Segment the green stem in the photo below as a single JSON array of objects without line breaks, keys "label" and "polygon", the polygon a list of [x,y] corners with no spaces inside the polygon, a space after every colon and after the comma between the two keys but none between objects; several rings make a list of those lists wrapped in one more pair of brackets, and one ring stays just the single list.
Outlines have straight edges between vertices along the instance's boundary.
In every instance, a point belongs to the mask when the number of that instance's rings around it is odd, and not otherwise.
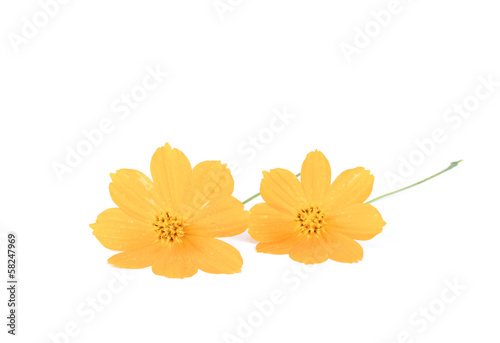
[{"label": "green stem", "polygon": [[[254,195],[242,202],[243,206],[244,205],[254,199],[258,197],[259,195],[260,197],[260,193],[258,193]],[[294,176],[299,177],[301,173],[299,173]]]},{"label": "green stem", "polygon": [[259,195],[260,197],[260,193],[258,193],[256,194],[244,201],[241,203],[244,205],[254,199],[258,197]]},{"label": "green stem", "polygon": [[416,183],[398,190],[391,192],[373,199],[367,202],[365,202],[369,204],[388,196],[392,195],[411,188],[434,178],[456,167],[459,163],[463,161],[464,160],[460,160],[456,162],[452,162],[449,166],[449,167],[438,173],[434,175]]},{"label": "green stem", "polygon": [[[365,202],[369,204],[386,197],[403,191],[406,190],[423,183],[436,177],[456,167],[459,163],[463,161],[464,160],[460,160],[456,162],[452,162],[449,166],[449,167],[438,173],[423,180],[411,185],[395,191],[386,194],[373,199],[367,202]],[[243,201],[242,205],[243,204],[244,205],[254,199],[261,195],[258,193]],[[301,173],[299,173],[295,175],[299,178],[300,174]]]}]

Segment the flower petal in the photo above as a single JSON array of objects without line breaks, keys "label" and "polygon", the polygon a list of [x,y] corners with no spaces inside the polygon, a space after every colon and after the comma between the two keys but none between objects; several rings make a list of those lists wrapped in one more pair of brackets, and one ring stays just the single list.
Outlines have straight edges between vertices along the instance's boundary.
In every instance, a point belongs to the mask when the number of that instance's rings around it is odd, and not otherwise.
[{"label": "flower petal", "polygon": [[267,253],[279,255],[285,254],[289,254],[292,249],[299,243],[300,237],[299,233],[293,233],[286,238],[281,240],[267,243],[259,243],[256,247],[257,252]]},{"label": "flower petal", "polygon": [[145,175],[137,170],[127,169],[120,169],[115,174],[111,174],[112,181],[109,186],[110,194],[112,199],[118,207],[129,215],[135,218],[149,223],[159,210],[161,204],[161,200],[153,185],[152,181]]},{"label": "flower petal", "polygon": [[111,208],[102,212],[97,218],[96,223],[89,225],[93,229],[93,233],[103,246],[109,249],[121,251],[138,249],[148,245],[153,244],[156,239],[156,235],[150,226],[146,223],[129,216],[118,208]]},{"label": "flower petal", "polygon": [[231,196],[234,189],[234,182],[229,169],[219,161],[205,161],[196,165],[193,169],[193,183],[189,194],[186,198],[187,200],[185,207],[193,212],[201,208],[211,199],[221,196]]},{"label": "flower petal", "polygon": [[363,203],[353,205],[328,216],[325,219],[329,231],[334,231],[356,240],[368,240],[372,238],[376,235],[382,232],[382,229],[386,223],[376,208],[369,204]]},{"label": "flower petal", "polygon": [[355,263],[363,259],[363,250],[360,244],[354,240],[343,235],[338,233],[330,233],[329,236],[329,245],[330,249],[329,254],[329,258],[336,261],[346,263]]},{"label": "flower petal", "polygon": [[359,166],[358,168],[350,169],[343,172],[334,180],[324,198],[325,210],[329,212],[335,211],[349,206],[356,203],[363,203],[368,198],[372,191],[374,179],[374,176],[367,170]]},{"label": "flower petal", "polygon": [[190,188],[193,175],[190,162],[182,152],[176,149],[172,149],[168,143],[166,145],[157,149],[152,158],[150,167],[153,180],[158,191],[169,208],[176,210],[179,204],[188,193]]},{"label": "flower petal", "polygon": [[192,236],[188,238],[188,243],[192,245],[198,268],[204,272],[216,274],[232,274],[241,272],[243,260],[238,250],[229,244],[220,240],[212,238],[198,237]]},{"label": "flower petal", "polygon": [[160,253],[161,249],[160,244],[155,244],[138,249],[126,251],[115,255],[108,259],[108,263],[120,268],[137,269],[145,268],[151,266],[158,257]]},{"label": "flower petal", "polygon": [[210,200],[203,208],[195,213],[189,220],[189,224],[186,228],[186,233],[190,235],[208,237],[229,237],[243,233],[248,228],[248,222],[249,212],[245,211],[241,202],[237,199],[231,196],[221,196],[214,199]]},{"label": "flower petal", "polygon": [[308,154],[302,165],[301,172],[301,183],[307,198],[312,204],[318,204],[330,187],[331,179],[331,169],[328,161],[322,152],[316,150]]},{"label": "flower petal", "polygon": [[329,257],[329,247],[325,242],[323,237],[315,234],[309,235],[308,234],[302,236],[300,240],[290,252],[290,258],[298,262],[309,264],[321,263],[326,261]]},{"label": "flower petal", "polygon": [[250,211],[250,216],[249,233],[252,238],[260,242],[273,242],[282,240],[290,236],[291,233],[295,232],[296,228],[296,223],[294,219],[291,215],[278,211],[274,209],[266,203],[261,203],[252,207]]},{"label": "flower petal", "polygon": [[271,170],[270,172],[263,172],[264,176],[261,183],[260,189],[261,195],[265,202],[276,210],[295,215],[300,209],[306,205],[306,199],[301,185],[296,176],[288,170],[279,168]]},{"label": "flower petal", "polygon": [[192,249],[187,243],[185,238],[182,243],[176,243],[162,247],[161,251],[156,260],[154,261],[152,269],[153,273],[171,278],[181,278],[190,277],[196,274],[198,270]]}]

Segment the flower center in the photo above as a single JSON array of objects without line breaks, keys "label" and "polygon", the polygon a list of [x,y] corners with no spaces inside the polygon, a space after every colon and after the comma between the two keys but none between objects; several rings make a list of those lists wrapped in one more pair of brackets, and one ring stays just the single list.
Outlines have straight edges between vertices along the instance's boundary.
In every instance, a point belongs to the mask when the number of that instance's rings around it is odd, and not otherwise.
[{"label": "flower center", "polygon": [[185,233],[184,229],[186,225],[180,216],[173,215],[166,212],[162,212],[156,216],[156,220],[153,224],[154,229],[158,236],[158,240],[162,242],[160,243],[171,244],[175,242],[182,243],[182,238]]},{"label": "flower center", "polygon": [[316,234],[320,232],[325,229],[322,228],[325,223],[324,219],[324,215],[322,211],[317,207],[310,207],[304,208],[299,211],[296,217],[297,226],[301,231],[302,233],[307,234],[311,234],[315,233]]}]

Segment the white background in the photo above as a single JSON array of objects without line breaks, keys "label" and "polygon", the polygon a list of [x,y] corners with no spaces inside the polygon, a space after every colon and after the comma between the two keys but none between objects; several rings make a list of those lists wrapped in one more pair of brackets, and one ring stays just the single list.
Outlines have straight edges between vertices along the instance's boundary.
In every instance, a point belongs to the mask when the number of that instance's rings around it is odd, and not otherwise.
[{"label": "white background", "polygon": [[[210,1],[69,1],[29,38],[16,46],[11,40],[42,10],[37,0],[1,1],[0,18],[3,39],[0,48],[0,141],[1,157],[0,180],[1,280],[6,279],[5,232],[16,231],[18,236],[18,337],[6,335],[7,295],[3,284],[0,302],[2,340],[25,342],[229,342],[225,333],[241,338],[241,321],[254,323],[244,342],[331,342],[356,343],[499,341],[499,277],[498,163],[500,86],[462,121],[457,114],[443,114],[473,97],[482,77],[500,81],[499,8],[492,0],[457,1],[401,0],[398,13],[378,32],[371,11],[387,10],[389,1],[345,1],[235,0],[222,19]],[[351,265],[329,261],[306,273],[287,256],[259,254],[247,233],[226,240],[238,248],[244,259],[243,271],[235,275],[213,275],[200,272],[190,279],[174,280],[156,276],[148,269],[127,272],[131,279],[109,299],[109,285],[122,286],[106,261],[113,253],[99,244],[88,225],[105,209],[114,206],[108,193],[109,174],[121,168],[133,168],[149,174],[149,161],[156,148],[167,142],[183,151],[194,165],[204,160],[234,161],[235,196],[243,200],[257,192],[263,170],[279,167],[298,172],[307,152],[318,148],[329,158],[334,176],[348,168],[363,166],[375,173],[374,197],[415,182],[447,167],[450,162],[464,158],[461,166],[428,183],[375,204],[387,223],[381,235],[364,243],[364,261]],[[59,181],[52,164],[65,162],[68,147],[74,149],[86,139],[82,132],[97,129],[104,118],[111,120],[114,130],[103,135],[102,141]],[[110,106],[141,84],[149,68],[171,72],[125,119]],[[341,44],[352,44],[366,24],[372,28],[370,42],[347,60]],[[269,317],[259,313],[254,301],[267,303],[275,290],[284,294]],[[446,136],[423,156],[415,142],[428,140],[437,128]],[[451,295],[446,282],[456,282],[467,287],[442,307],[441,294]],[[295,116],[273,133],[271,122],[284,109]],[[252,136],[266,140],[255,154],[248,153]],[[397,169],[412,156],[417,165],[401,176]],[[430,307],[439,314],[423,322],[419,310]],[[89,308],[87,300],[99,297],[101,313]],[[402,177],[393,188],[387,179],[389,173]]]}]

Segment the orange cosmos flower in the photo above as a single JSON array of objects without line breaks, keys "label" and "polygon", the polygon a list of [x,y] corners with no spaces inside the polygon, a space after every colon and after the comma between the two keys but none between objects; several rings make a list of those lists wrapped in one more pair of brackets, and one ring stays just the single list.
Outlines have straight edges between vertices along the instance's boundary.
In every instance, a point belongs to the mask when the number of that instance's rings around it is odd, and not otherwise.
[{"label": "orange cosmos flower", "polygon": [[307,264],[321,263],[328,259],[348,263],[359,262],[363,256],[363,249],[356,240],[369,240],[382,231],[385,224],[380,214],[372,205],[364,203],[372,191],[374,178],[369,171],[361,167],[344,171],[331,184],[331,171],[329,162],[321,152],[315,151],[308,154],[301,168],[301,181],[290,171],[282,169],[274,169],[269,172],[264,172],[264,177],[261,183],[260,191],[265,203],[257,204],[251,209],[249,233],[254,239],[260,242],[256,248],[258,252],[277,254],[288,254],[293,260]]},{"label": "orange cosmos flower", "polygon": [[192,168],[189,161],[182,152],[167,145],[156,150],[152,158],[150,167],[153,181],[139,171],[128,169],[122,169],[111,175],[110,193],[113,201],[119,207],[106,210],[98,216],[95,224],[90,225],[94,234],[104,247],[114,250],[124,251],[111,257],[108,262],[116,267],[137,269],[152,266],[152,271],[156,274],[172,278],[181,278],[193,276],[199,270],[216,274],[230,274],[240,272],[243,262],[240,253],[232,246],[213,237],[226,237],[240,234],[246,230],[248,223],[248,215],[240,201],[231,196],[234,187],[234,183],[229,169],[218,161],[205,161]]}]

